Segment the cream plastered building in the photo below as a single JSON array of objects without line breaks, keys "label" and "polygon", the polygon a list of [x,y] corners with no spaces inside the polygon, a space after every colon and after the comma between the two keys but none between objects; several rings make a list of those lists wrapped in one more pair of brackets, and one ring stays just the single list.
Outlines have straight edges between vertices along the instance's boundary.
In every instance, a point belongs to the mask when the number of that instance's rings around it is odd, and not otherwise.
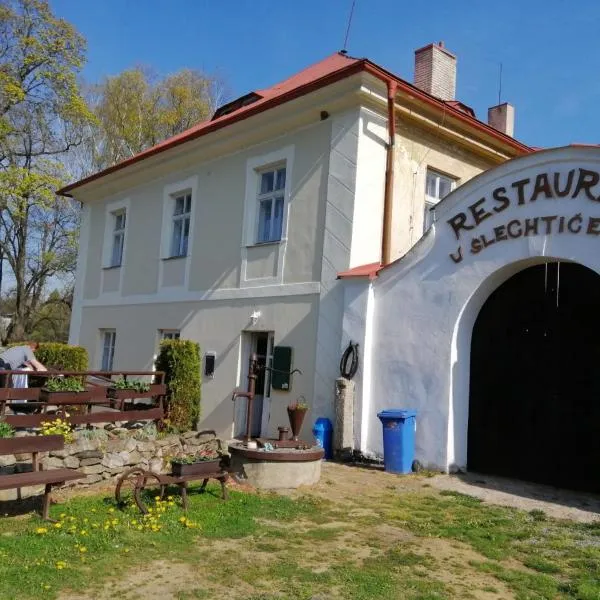
[{"label": "cream plastered building", "polygon": [[303,395],[311,406],[312,419],[333,416],[335,378],[339,376],[345,304],[344,285],[337,274],[365,265],[387,263],[403,255],[421,238],[428,225],[429,209],[444,195],[481,172],[531,150],[513,138],[510,104],[490,109],[490,124],[477,120],[469,109],[454,99],[455,59],[444,47],[432,44],[416,52],[416,82],[412,85],[366,59],[356,59],[339,52],[272,87],[245,96],[219,109],[212,119],[119,164],[59,190],[82,203],[82,221],[70,342],[87,347],[93,368],[150,369],[161,338],[180,337],[200,342],[203,358],[202,425],[226,437],[241,433],[245,426],[245,399],[231,400],[233,389],[246,387],[248,356],[256,351],[267,364],[282,348],[280,365],[302,371],[276,386],[269,376],[259,379],[252,434],[270,435],[287,422],[286,405]]}]

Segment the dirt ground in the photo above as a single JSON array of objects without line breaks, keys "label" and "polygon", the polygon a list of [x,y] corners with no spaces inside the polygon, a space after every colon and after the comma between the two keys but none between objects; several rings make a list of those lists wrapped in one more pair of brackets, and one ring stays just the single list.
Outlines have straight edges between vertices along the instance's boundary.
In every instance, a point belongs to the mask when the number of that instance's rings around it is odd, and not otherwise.
[{"label": "dirt ground", "polygon": [[[481,498],[484,502],[530,510],[542,510],[553,517],[587,522],[600,518],[600,497],[572,493],[537,485],[485,476],[396,476],[385,473],[381,468],[324,463],[320,482],[316,487],[282,492],[295,498],[308,494],[326,499],[341,507],[347,507],[346,522],[325,522],[320,527],[342,529],[355,519],[379,514],[373,508],[384,491],[398,493],[419,491],[428,488],[457,491]],[[384,547],[400,545],[434,561],[436,566],[426,575],[452,589],[451,598],[471,598],[477,600],[515,599],[514,594],[500,581],[469,566],[482,558],[471,547],[454,540],[435,538],[418,538],[408,531],[383,522],[371,531],[363,532],[350,528],[340,536],[319,541],[318,553],[349,551],[356,562],[377,556],[377,551],[365,544],[365,535],[378,538]],[[185,600],[193,598],[256,599],[262,598],[258,590],[242,582],[233,588],[223,581],[212,582],[209,590],[199,588],[200,582],[211,580],[202,563],[192,565],[181,562],[158,561],[133,570],[124,578],[107,582],[104,588],[94,593],[93,597],[102,600],[113,598],[160,600]],[[217,555],[242,565],[247,560],[268,565],[277,560],[277,552],[257,551],[252,542],[220,539],[204,541],[207,556]],[[299,564],[313,565],[310,548],[298,556]],[[84,600],[93,596],[62,594],[59,600]],[[264,524],[272,527],[289,526],[274,520]],[[333,589],[330,598],[344,597]],[[302,531],[303,523],[294,523],[295,530]],[[518,569],[523,569],[522,565],[513,565]],[[325,600],[320,595],[314,600]]]}]

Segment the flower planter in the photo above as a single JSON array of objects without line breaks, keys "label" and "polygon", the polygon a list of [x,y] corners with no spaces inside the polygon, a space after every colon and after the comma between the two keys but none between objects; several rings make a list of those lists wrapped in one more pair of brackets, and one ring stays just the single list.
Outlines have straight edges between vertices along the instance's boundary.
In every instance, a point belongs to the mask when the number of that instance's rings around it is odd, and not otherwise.
[{"label": "flower planter", "polygon": [[202,461],[189,464],[184,464],[171,461],[172,473],[175,476],[200,475],[214,473],[221,471],[221,458],[212,460]]},{"label": "flower planter", "polygon": [[166,385],[162,384],[151,384],[148,391],[143,392],[137,391],[134,389],[126,389],[109,387],[107,390],[108,398],[121,400],[125,399],[142,398],[152,398],[156,396],[164,395],[166,392]]},{"label": "flower planter", "polygon": [[35,400],[39,398],[39,389],[33,388],[0,388],[0,400]]},{"label": "flower planter", "polygon": [[50,404],[64,405],[73,404],[84,404],[90,401],[93,397],[97,397],[94,392],[88,390],[80,392],[59,391],[55,392],[42,388],[40,394],[40,400]]},{"label": "flower planter", "polygon": [[302,428],[303,423],[307,410],[306,408],[298,408],[292,409],[288,407],[287,410],[291,428],[292,430],[292,438],[294,441],[298,441],[298,437]]}]

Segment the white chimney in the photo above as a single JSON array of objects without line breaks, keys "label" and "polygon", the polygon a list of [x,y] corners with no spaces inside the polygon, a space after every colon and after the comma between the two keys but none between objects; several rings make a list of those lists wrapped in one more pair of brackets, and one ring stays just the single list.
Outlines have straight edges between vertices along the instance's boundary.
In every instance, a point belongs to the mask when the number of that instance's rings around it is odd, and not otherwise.
[{"label": "white chimney", "polygon": [[455,55],[450,52],[444,47],[444,43],[440,41],[438,44],[433,43],[415,51],[415,64],[414,83],[416,87],[442,100],[454,100],[456,91],[456,68],[457,60]]},{"label": "white chimney", "polygon": [[495,129],[512,137],[514,134],[515,110],[514,106],[508,103],[504,103],[494,106],[488,109],[488,124]]}]

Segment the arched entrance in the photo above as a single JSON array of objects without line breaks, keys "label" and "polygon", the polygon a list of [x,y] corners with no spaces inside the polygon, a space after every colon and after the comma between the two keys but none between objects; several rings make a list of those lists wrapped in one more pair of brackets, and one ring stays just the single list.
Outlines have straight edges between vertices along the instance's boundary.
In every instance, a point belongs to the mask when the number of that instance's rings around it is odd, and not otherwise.
[{"label": "arched entrance", "polygon": [[483,306],[476,320],[472,334],[467,466],[469,470],[512,477],[576,489],[600,491],[600,276],[590,269],[574,263],[552,262],[527,268],[513,276],[494,291]]}]

